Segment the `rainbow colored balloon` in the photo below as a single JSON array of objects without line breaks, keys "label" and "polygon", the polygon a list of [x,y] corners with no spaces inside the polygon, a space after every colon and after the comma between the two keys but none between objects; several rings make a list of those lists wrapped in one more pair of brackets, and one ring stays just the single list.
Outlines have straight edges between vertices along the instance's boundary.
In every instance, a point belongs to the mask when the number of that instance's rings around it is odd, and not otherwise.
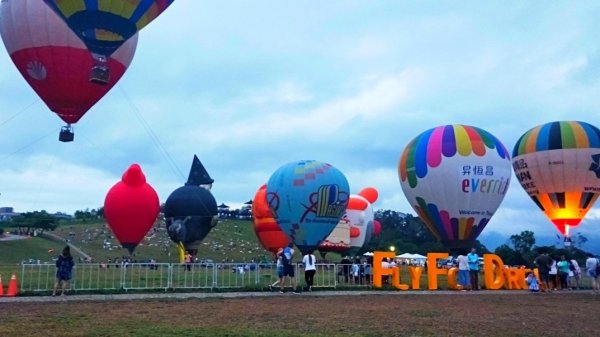
[{"label": "rainbow colored balloon", "polygon": [[275,219],[281,229],[302,253],[316,249],[319,245],[334,229],[345,212],[349,199],[349,185],[344,175],[332,165],[312,160],[303,160],[286,164],[273,173],[267,184],[267,201]]},{"label": "rainbow colored balloon", "polygon": [[513,169],[519,182],[534,202],[554,224],[563,235],[568,236],[570,227],[577,226],[585,216],[600,194],[600,130],[587,123],[575,121],[558,121],[537,126],[524,133],[515,145],[513,152]]},{"label": "rainbow colored balloon", "polygon": [[507,191],[510,182],[511,174],[509,153],[501,142],[487,131],[475,127],[463,125],[445,125],[428,130],[420,134],[408,144],[401,155],[398,171],[402,189],[409,202],[435,237],[451,248],[466,248],[473,244],[501,203]]},{"label": "rainbow colored balloon", "polygon": [[175,0],[71,0],[67,1],[55,0],[44,0],[44,2],[64,20],[71,29],[85,44],[93,54],[110,56],[126,41],[161,14]]}]

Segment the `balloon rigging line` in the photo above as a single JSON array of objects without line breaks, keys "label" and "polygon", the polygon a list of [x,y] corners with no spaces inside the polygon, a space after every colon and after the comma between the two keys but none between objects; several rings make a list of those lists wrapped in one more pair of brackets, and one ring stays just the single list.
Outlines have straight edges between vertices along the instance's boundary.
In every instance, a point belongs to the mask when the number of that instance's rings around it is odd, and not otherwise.
[{"label": "balloon rigging line", "polygon": [[176,164],[175,162],[164,147],[160,141],[158,137],[144,118],[139,109],[131,99],[127,93],[121,85],[117,85],[125,98],[132,109],[138,120],[142,125],[152,140],[159,150],[163,155],[173,170],[185,181],[185,176]]},{"label": "balloon rigging line", "polygon": [[31,107],[40,101],[40,99],[38,98],[15,114],[7,119],[1,122],[0,123],[0,127],[1,127],[6,124],[13,119],[25,112]]},{"label": "balloon rigging line", "polygon": [[55,134],[56,130],[57,129],[53,128],[52,131],[40,137],[20,148],[11,153],[10,153],[2,158],[0,158],[0,163],[4,162],[5,160],[9,158],[13,155],[18,153],[22,151],[36,143],[40,141],[53,134]]},{"label": "balloon rigging line", "polygon": [[86,135],[82,133],[77,136],[83,138],[93,149],[101,153],[102,157],[105,161],[110,161],[111,155],[109,154],[92,141],[89,137],[85,136]]},{"label": "balloon rigging line", "polygon": [[59,150],[60,152],[61,158],[64,153],[66,147],[62,146],[54,146],[55,149],[54,154],[51,159],[47,168],[43,171],[45,174],[40,185],[32,201],[32,205],[34,206],[34,209],[38,209],[37,205],[38,205],[41,194],[45,192],[48,184],[49,179],[47,178],[53,167],[56,161],[59,156]]}]

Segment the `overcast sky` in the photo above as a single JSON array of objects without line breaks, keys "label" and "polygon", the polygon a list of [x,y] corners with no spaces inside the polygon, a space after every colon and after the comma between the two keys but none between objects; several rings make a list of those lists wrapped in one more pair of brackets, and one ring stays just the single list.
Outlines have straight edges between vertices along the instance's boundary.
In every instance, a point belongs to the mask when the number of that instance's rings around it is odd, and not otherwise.
[{"label": "overcast sky", "polygon": [[[313,159],[331,163],[347,175],[353,194],[367,186],[377,187],[381,195],[375,207],[413,213],[401,190],[396,169],[401,152],[409,141],[424,130],[440,125],[457,123],[473,125],[491,132],[511,150],[521,134],[536,125],[556,120],[581,120],[600,126],[599,74],[600,56],[600,6],[594,1],[565,2],[483,1],[269,1],[216,1],[176,0],[170,8],[141,32],[135,57],[123,80],[75,125],[75,142],[59,144],[57,137],[62,121],[47,109],[16,70],[6,52],[0,52],[0,206],[13,206],[17,212],[40,210],[69,212],[102,206],[107,191],[131,163],[139,163],[162,201],[185,181],[195,153],[215,180],[212,191],[218,202],[238,206],[249,199],[280,165],[300,159]],[[553,234],[555,230],[514,179],[505,200],[485,230],[511,234],[525,229]],[[579,228],[588,234],[600,225],[598,204]]]}]

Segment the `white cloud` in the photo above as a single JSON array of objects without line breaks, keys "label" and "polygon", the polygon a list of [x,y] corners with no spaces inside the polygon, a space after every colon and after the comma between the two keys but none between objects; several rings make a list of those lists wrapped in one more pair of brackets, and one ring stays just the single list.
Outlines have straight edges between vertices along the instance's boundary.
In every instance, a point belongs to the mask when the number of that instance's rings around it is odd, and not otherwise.
[{"label": "white cloud", "polygon": [[[100,206],[106,192],[132,162],[139,162],[162,200],[185,180],[172,168],[171,159],[186,176],[192,155],[197,153],[216,181],[213,191],[217,201],[235,205],[247,201],[279,165],[296,159],[316,159],[330,162],[347,175],[354,194],[367,185],[379,188],[380,198],[374,207],[413,213],[398,183],[396,168],[401,151],[413,137],[425,130],[441,124],[464,123],[482,127],[501,139],[509,150],[525,130],[550,120],[575,119],[596,123],[600,114],[597,73],[597,33],[600,29],[597,6],[580,3],[543,6],[525,3],[514,5],[441,3],[437,7],[419,3],[332,1],[310,6],[273,2],[214,4],[188,0],[175,2],[167,12],[141,32],[137,54],[123,80],[76,124],[75,144],[60,144],[55,140],[60,121],[40,102],[0,128],[0,203],[23,211],[37,209],[69,211]],[[511,234],[529,228],[552,234],[554,228],[515,182],[486,230]],[[5,53],[0,56],[0,123],[36,99]],[[597,205],[579,228],[594,228],[600,217]]]}]

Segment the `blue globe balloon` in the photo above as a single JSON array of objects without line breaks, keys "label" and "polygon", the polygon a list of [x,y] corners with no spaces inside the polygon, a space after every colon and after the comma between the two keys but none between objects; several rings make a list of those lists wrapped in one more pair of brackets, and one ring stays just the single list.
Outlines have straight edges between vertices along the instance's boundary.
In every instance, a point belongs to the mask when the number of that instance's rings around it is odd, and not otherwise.
[{"label": "blue globe balloon", "polygon": [[283,165],[271,176],[267,184],[267,200],[274,217],[282,230],[302,253],[316,249],[319,245],[334,229],[343,215],[348,204],[350,192],[348,182],[343,173],[329,164],[311,160],[302,160]]}]

